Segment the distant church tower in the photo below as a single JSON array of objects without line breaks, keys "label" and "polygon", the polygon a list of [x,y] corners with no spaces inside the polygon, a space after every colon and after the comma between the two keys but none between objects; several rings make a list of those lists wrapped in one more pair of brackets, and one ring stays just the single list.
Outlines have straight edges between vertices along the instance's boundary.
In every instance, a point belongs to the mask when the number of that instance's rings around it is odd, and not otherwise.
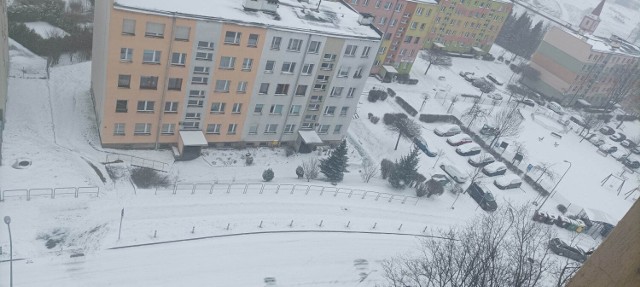
[{"label": "distant church tower", "polygon": [[602,11],[605,1],[606,0],[602,0],[594,10],[589,14],[585,15],[582,21],[579,26],[582,33],[589,34],[593,34],[600,22],[600,15]]}]

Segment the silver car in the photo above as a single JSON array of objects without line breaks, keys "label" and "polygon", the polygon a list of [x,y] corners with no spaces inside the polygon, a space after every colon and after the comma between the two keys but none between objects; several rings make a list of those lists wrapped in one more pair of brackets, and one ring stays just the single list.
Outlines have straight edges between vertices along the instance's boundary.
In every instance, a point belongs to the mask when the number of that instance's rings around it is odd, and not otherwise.
[{"label": "silver car", "polygon": [[458,183],[464,183],[467,181],[468,177],[461,172],[455,167],[451,165],[443,164],[441,164],[440,167],[443,171],[449,175],[452,179]]}]

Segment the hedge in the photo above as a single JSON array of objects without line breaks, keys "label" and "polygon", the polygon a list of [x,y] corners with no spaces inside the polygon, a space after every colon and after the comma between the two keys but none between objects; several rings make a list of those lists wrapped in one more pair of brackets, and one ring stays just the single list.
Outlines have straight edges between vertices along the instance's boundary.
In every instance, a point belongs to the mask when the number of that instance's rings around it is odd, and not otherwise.
[{"label": "hedge", "polygon": [[400,97],[398,96],[395,98],[397,103],[409,114],[412,116],[416,116],[418,114],[417,110],[410,105]]}]

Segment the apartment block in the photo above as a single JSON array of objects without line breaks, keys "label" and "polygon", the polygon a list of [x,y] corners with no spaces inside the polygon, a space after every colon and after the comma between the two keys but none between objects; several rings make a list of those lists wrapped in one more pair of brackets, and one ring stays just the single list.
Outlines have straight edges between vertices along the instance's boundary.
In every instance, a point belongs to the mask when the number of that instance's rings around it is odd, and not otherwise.
[{"label": "apartment block", "polygon": [[7,14],[6,1],[0,1],[0,165],[2,165],[2,158],[1,154],[2,146],[2,137],[4,125],[6,118],[6,107],[8,83],[9,62],[8,47],[8,33]]}]

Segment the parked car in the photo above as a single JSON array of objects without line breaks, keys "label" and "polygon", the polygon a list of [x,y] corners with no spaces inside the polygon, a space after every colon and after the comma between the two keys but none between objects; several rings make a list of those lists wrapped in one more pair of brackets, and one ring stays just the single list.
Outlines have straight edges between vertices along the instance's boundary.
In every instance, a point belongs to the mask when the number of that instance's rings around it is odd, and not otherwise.
[{"label": "parked car", "polygon": [[559,104],[556,102],[551,102],[547,104],[547,107],[551,110],[560,115],[566,114],[565,113],[564,108]]},{"label": "parked car", "polygon": [[495,158],[491,155],[486,153],[484,153],[472,157],[468,159],[468,163],[473,166],[476,167],[481,167],[491,163],[495,162]]},{"label": "parked car", "polygon": [[483,183],[472,182],[470,186],[468,187],[467,192],[480,206],[483,210],[488,211],[493,211],[497,210],[497,204],[493,196],[487,187]]},{"label": "parked car", "polygon": [[628,148],[632,148],[636,146],[636,143],[635,143],[629,139],[626,139],[620,142],[621,146]]},{"label": "parked car", "polygon": [[495,76],[491,74],[487,74],[486,77],[488,79],[494,83],[501,86],[505,83],[502,80]]},{"label": "parked car", "polygon": [[493,92],[495,89],[495,85],[491,82],[483,78],[476,78],[478,79],[474,79],[472,83],[473,86],[479,88],[482,92],[487,93]]},{"label": "parked car", "polygon": [[428,145],[425,139],[421,137],[415,137],[413,140],[413,141],[416,146],[417,147],[428,156],[430,157],[434,157],[437,156],[437,152],[431,150]]},{"label": "parked car", "polygon": [[616,142],[620,142],[626,139],[626,136],[623,134],[619,132],[614,134],[609,137],[612,141]]},{"label": "parked car", "polygon": [[479,154],[482,150],[480,146],[474,143],[469,143],[459,146],[456,150],[457,153],[462,156],[470,156]]},{"label": "parked car", "polygon": [[489,136],[493,136],[496,134],[497,130],[496,128],[486,124],[484,124],[480,131],[480,134]]},{"label": "parked car", "polygon": [[613,153],[617,151],[617,147],[612,145],[613,144],[605,143],[598,147],[598,149],[606,153]]},{"label": "parked car", "polygon": [[439,126],[435,130],[434,128],[434,133],[439,136],[443,137],[447,137],[455,135],[461,133],[461,130],[459,126],[454,124],[447,124]]},{"label": "parked car", "polygon": [[635,147],[631,149],[631,152],[635,154],[640,154],[640,149],[639,147]]},{"label": "parked car", "polygon": [[474,80],[476,78],[472,76],[476,75],[472,72],[460,72],[460,76],[462,76],[465,80],[470,82]]},{"label": "parked car", "polygon": [[533,220],[539,222],[540,222],[551,225],[554,224],[557,217],[546,212],[542,211],[535,211],[534,213]]},{"label": "parked car", "polygon": [[446,175],[442,174],[435,174],[431,176],[431,179],[437,182],[442,186],[444,187],[448,185],[451,181]]},{"label": "parked car", "polygon": [[546,102],[544,99],[540,94],[535,93],[529,97],[539,105],[543,106],[547,103]]},{"label": "parked car", "polygon": [[499,177],[494,180],[494,185],[500,189],[504,190],[506,189],[510,189],[519,188],[522,184],[522,179],[518,176],[514,174],[508,174],[510,175],[506,175]]},{"label": "parked car", "polygon": [[587,256],[581,248],[577,247],[573,247],[558,238],[552,238],[549,243],[549,249],[558,255],[572,259],[579,262],[583,262],[587,260]]},{"label": "parked car", "polygon": [[529,99],[525,99],[518,101],[523,104],[531,107],[535,107],[535,102],[533,100]]},{"label": "parked car", "polygon": [[616,151],[611,153],[611,156],[617,160],[621,161],[627,157],[629,156],[629,152],[628,152],[625,150],[618,150]]},{"label": "parked car", "polygon": [[452,146],[459,146],[467,143],[471,143],[472,141],[471,137],[466,134],[458,134],[453,136],[452,136],[447,139],[447,143]]},{"label": "parked car", "polygon": [[622,163],[628,168],[632,169],[636,169],[640,168],[640,162],[637,160],[627,157],[622,160]]},{"label": "parked car", "polygon": [[588,140],[595,146],[599,146],[605,143],[606,141],[601,137],[594,137]]},{"label": "parked car", "polygon": [[441,164],[440,167],[443,171],[449,175],[453,180],[459,183],[464,183],[467,181],[468,177],[461,172],[455,167],[451,165],[443,164]]},{"label": "parked car", "polygon": [[482,170],[482,172],[486,175],[490,177],[505,174],[507,169],[505,164],[504,164],[500,162],[494,162],[485,166]]},{"label": "parked car", "polygon": [[497,93],[490,93],[492,94],[487,94],[487,97],[494,100],[502,100],[503,98],[503,96]]},{"label": "parked car", "polygon": [[615,131],[612,127],[606,126],[604,126],[599,129],[599,130],[602,134],[607,135],[612,135],[616,132]]}]

